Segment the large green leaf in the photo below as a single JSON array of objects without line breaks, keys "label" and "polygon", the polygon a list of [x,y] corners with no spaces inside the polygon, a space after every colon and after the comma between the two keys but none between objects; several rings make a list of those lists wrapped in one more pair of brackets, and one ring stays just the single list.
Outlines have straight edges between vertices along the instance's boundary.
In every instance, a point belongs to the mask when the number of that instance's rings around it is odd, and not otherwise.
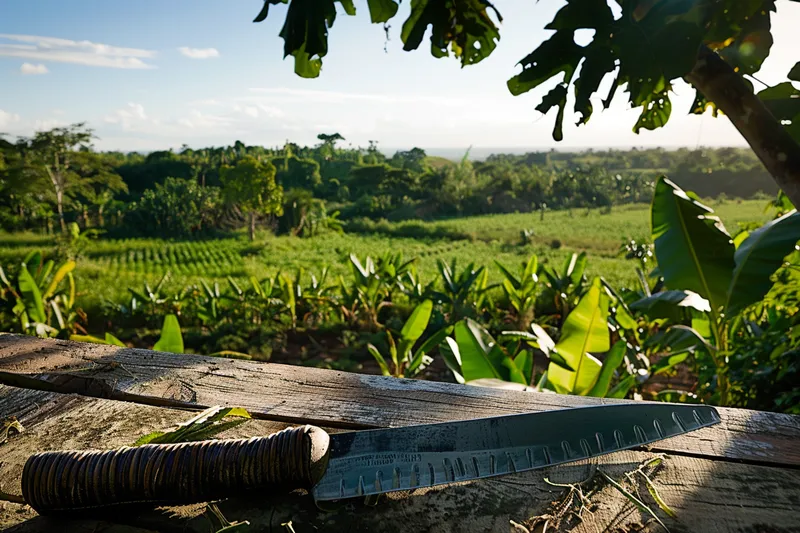
[{"label": "large green leaf", "polygon": [[450,369],[458,383],[464,384],[465,380],[462,375],[460,351],[456,340],[450,337],[446,337],[443,342],[439,345],[439,352],[447,367]]},{"label": "large green leaf", "polygon": [[609,352],[605,356],[597,381],[587,395],[598,397],[605,397],[608,393],[611,381],[616,370],[623,361],[627,350],[627,346],[625,341],[621,340],[616,342]]},{"label": "large green leaf", "polygon": [[487,378],[503,379],[504,377],[500,370],[502,366],[502,361],[497,352],[493,352],[486,341],[488,334],[482,327],[470,319],[465,319],[455,325],[455,336],[461,359],[462,377],[468,382],[476,379]]},{"label": "large green leaf", "polygon": [[165,315],[160,338],[153,347],[154,350],[181,354],[184,352],[184,345],[179,323],[177,318],[174,314]]},{"label": "large green leaf", "polygon": [[76,266],[75,261],[69,260],[60,265],[43,296],[44,299],[48,298],[54,294],[59,284],[66,276],[69,272],[73,271]]},{"label": "large green leaf", "polygon": [[410,342],[411,346],[424,332],[428,324],[432,310],[433,305],[431,300],[425,300],[415,308],[404,325],[401,331],[401,336],[402,340]]},{"label": "large green leaf", "polygon": [[598,380],[602,364],[590,352],[601,353],[610,350],[610,341],[607,320],[610,299],[602,288],[600,279],[596,278],[588,292],[583,296],[577,306],[567,317],[562,328],[561,337],[555,349],[575,371],[569,371],[551,362],[548,368],[548,381],[558,392],[576,394],[587,394]]},{"label": "large green leaf", "polygon": [[419,368],[427,354],[436,347],[440,345],[453,330],[452,326],[446,326],[433,334],[420,345],[414,353],[411,361],[408,366],[410,370],[415,370]]},{"label": "large green leaf", "polygon": [[429,26],[431,27],[431,52],[433,56],[439,58],[447,56],[451,52],[464,66],[477,63],[488,56],[495,48],[500,37],[498,28],[487,12],[487,8],[493,10],[498,20],[503,20],[488,0],[459,0],[455,2],[444,2],[440,0],[410,0],[411,13],[402,26],[401,37],[406,51],[417,49],[421,43]]},{"label": "large green leaf", "polygon": [[734,266],[734,246],[728,233],[710,208],[692,199],[674,183],[662,176],[657,183],[651,208],[652,236],[660,272],[669,288],[690,290],[709,300],[712,311],[717,311],[725,302]]},{"label": "large green leaf", "polygon": [[367,343],[367,348],[370,353],[379,365],[383,375],[386,376],[390,376],[391,372],[383,356],[380,352],[377,347],[370,343]]},{"label": "large green leaf", "polygon": [[770,87],[758,93],[758,97],[762,100],[773,116],[783,124],[785,128],[794,139],[800,141],[800,91],[790,82],[786,82]]},{"label": "large green leaf", "polygon": [[381,23],[388,22],[396,13],[398,9],[398,4],[393,0],[368,0],[368,4],[371,20],[374,23]]},{"label": "large green leaf", "polygon": [[512,340],[523,341],[533,348],[537,348],[545,354],[551,362],[569,371],[574,370],[555,349],[555,343],[539,324],[532,323],[531,327],[534,333],[522,331],[503,331],[498,338],[501,342]]},{"label": "large green leaf", "polygon": [[668,319],[674,322],[679,322],[685,314],[682,308],[691,308],[703,312],[708,312],[710,309],[708,301],[701,297],[696,293],[690,291],[674,290],[669,290],[660,292],[636,301],[630,304],[630,309],[642,313],[650,320],[661,319]]},{"label": "large green leaf", "polygon": [[533,355],[531,351],[527,350],[522,350],[514,359],[514,363],[520,371],[524,377],[526,386],[531,384],[533,369]]},{"label": "large green leaf", "polygon": [[41,293],[37,284],[27,267],[23,264],[18,275],[18,282],[23,304],[30,320],[39,323],[46,323],[46,316]]},{"label": "large green leaf", "polygon": [[729,319],[746,307],[762,299],[773,285],[771,277],[781,265],[785,257],[794,250],[800,237],[800,213],[794,211],[770,222],[750,234],[741,244],[734,254],[735,267],[728,291],[728,297],[725,312]]},{"label": "large green leaf", "polygon": [[523,68],[522,72],[508,80],[507,85],[510,92],[516,96],[531,90],[550,79],[562,73],[564,74],[562,81],[567,83],[571,81],[580,61],[583,57],[582,48],[575,43],[572,30],[562,30],[555,33],[535,50],[520,61],[519,63]]}]

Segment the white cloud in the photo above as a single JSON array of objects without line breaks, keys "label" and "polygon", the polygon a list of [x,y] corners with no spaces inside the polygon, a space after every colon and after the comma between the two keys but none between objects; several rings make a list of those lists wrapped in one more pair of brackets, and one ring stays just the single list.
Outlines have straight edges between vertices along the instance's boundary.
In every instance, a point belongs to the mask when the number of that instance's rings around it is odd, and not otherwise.
[{"label": "white cloud", "polygon": [[134,103],[128,103],[126,107],[116,110],[112,114],[104,116],[104,121],[109,124],[118,124],[126,131],[136,130],[138,126],[152,122],[147,115],[142,104]]},{"label": "white cloud", "polygon": [[10,113],[0,109],[0,128],[5,128],[10,126],[20,121],[20,116],[16,114]]},{"label": "white cloud", "polygon": [[182,55],[194,59],[206,59],[219,57],[220,55],[218,50],[214,48],[202,48],[179,47],[178,49]]},{"label": "white cloud", "polygon": [[49,71],[47,67],[43,64],[32,64],[26,62],[21,65],[20,70],[21,73],[27,75],[40,75],[47,74]]},{"label": "white cloud", "polygon": [[146,61],[156,56],[156,51],[134,48],[119,47],[85,40],[81,41],[40,36],[15,34],[0,34],[0,56],[15,57],[36,60],[69,63],[100,67],[128,69],[145,69],[156,68]]}]

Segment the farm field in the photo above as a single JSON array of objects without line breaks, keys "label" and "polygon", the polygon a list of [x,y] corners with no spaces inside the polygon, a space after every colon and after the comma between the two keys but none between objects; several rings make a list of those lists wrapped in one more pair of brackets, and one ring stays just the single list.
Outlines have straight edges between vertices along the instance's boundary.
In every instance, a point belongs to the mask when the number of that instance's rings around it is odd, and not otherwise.
[{"label": "farm field", "polygon": [[[106,300],[121,302],[129,298],[127,287],[139,288],[145,280],[153,284],[169,271],[171,275],[166,287],[168,293],[198,282],[200,278],[222,280],[229,276],[242,281],[252,275],[261,278],[282,271],[296,272],[300,268],[317,273],[327,265],[334,276],[348,272],[347,258],[351,252],[362,258],[368,255],[376,257],[388,252],[401,252],[406,259],[415,258],[424,282],[435,278],[437,259],[452,260],[463,266],[472,262],[490,267],[490,281],[499,281],[500,273],[493,265],[494,259],[514,267],[535,253],[541,263],[559,264],[574,252],[586,251],[589,258],[588,275],[601,275],[614,286],[628,286],[634,281],[633,264],[618,255],[619,246],[626,239],[649,240],[649,205],[628,205],[614,208],[610,213],[580,209],[546,212],[543,221],[538,213],[476,216],[433,222],[381,223],[382,233],[327,233],[309,238],[274,236],[263,231],[256,242],[249,242],[245,234],[216,239],[191,241],[173,241],[157,239],[97,239],[88,243],[75,271],[80,300],[87,311],[94,311]],[[0,234],[0,265],[18,262],[30,251],[41,250],[47,255],[55,253],[56,243],[51,237],[29,233]],[[735,234],[739,223],[767,220],[763,200],[724,201],[712,206],[730,232]],[[521,242],[522,229],[534,230],[528,245]],[[404,234],[419,235],[422,228],[428,237],[405,237]]]}]

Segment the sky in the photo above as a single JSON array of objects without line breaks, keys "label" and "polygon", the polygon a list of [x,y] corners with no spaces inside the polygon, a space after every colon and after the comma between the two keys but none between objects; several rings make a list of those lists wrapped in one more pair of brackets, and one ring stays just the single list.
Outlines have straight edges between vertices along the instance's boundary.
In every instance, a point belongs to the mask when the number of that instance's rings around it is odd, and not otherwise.
[{"label": "sky", "polygon": [[[672,118],[666,128],[653,132],[631,133],[639,111],[630,109],[621,90],[609,110],[595,113],[587,126],[575,127],[576,116],[567,112],[562,143],[551,138],[555,109],[545,116],[533,109],[553,83],[516,98],[510,95],[504,82],[520,70],[516,63],[552,33],[542,29],[564,2],[557,0],[496,0],[504,19],[498,49],[481,63],[462,69],[454,58],[433,59],[426,39],[416,52],[403,52],[399,32],[410,2],[403,2],[398,17],[391,22],[388,42],[382,25],[370,24],[365,0],[356,0],[357,16],[339,15],[330,31],[329,48],[319,79],[301,79],[293,73],[293,58],[283,59],[283,41],[278,36],[285,14],[285,6],[273,7],[266,22],[252,24],[263,0],[140,0],[129,2],[102,0],[0,0],[0,132],[18,135],[84,121],[95,130],[97,149],[135,151],[231,144],[235,141],[277,147],[288,141],[315,145],[317,133],[339,132],[355,147],[376,139],[384,149],[406,149],[416,146],[428,149],[502,148],[506,150],[563,149],[645,146],[745,146],[743,140],[726,118],[687,116],[695,91],[681,82],[674,86]],[[800,24],[800,3],[778,0],[778,14],[772,17],[775,45],[757,78],[769,84],[780,83],[798,59],[796,31]]]}]

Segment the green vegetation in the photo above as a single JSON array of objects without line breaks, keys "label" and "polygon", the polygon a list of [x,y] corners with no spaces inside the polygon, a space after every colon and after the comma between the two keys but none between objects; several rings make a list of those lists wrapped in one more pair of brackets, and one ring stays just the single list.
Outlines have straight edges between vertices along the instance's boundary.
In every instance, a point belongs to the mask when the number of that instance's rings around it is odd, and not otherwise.
[{"label": "green vegetation", "polygon": [[[259,278],[279,272],[295,272],[301,269],[317,273],[328,266],[333,277],[350,272],[347,257],[352,253],[359,257],[380,256],[389,251],[401,252],[406,258],[416,258],[415,265],[426,284],[440,275],[437,260],[456,261],[465,267],[471,262],[486,266],[490,284],[500,283],[504,277],[493,261],[499,261],[513,271],[533,253],[542,265],[559,265],[574,252],[586,251],[589,258],[588,275],[601,275],[617,286],[629,286],[637,281],[635,272],[618,252],[622,240],[646,240],[650,232],[647,206],[631,205],[612,209],[609,213],[593,210],[554,211],[546,213],[543,221],[538,213],[477,216],[434,222],[375,222],[383,230],[351,232],[349,223],[346,233],[324,233],[306,238],[295,236],[274,236],[261,232],[251,245],[243,234],[191,240],[167,240],[147,238],[112,239],[103,237],[85,240],[80,249],[80,259],[74,272],[83,306],[91,316],[102,311],[103,300],[120,301],[128,296],[127,287],[142,287],[145,281],[154,284],[166,273],[171,273],[163,288],[171,294],[203,278],[227,284],[226,276],[244,284],[252,274]],[[59,237],[30,233],[0,234],[0,265],[20,263],[29,252],[41,250],[48,258],[59,254]],[[769,219],[764,212],[764,200],[714,202],[715,210],[734,232],[740,224]],[[520,228],[532,229],[534,234],[527,244],[520,240]],[[550,246],[555,239],[562,244],[556,250]]]},{"label": "green vegetation", "polygon": [[[623,2],[616,16],[605,0],[569,0],[548,27],[556,32],[521,61],[523,71],[507,82],[512,94],[522,94],[555,77],[564,75],[536,109],[558,109],[553,137],[560,141],[568,91],[575,86],[575,110],[585,124],[593,112],[590,100],[607,74],[614,74],[606,106],[619,86],[642,112],[633,130],[659,128],[669,120],[671,80],[685,78],[699,91],[692,111],[723,110],[754,150],[707,150],[494,154],[484,161],[431,159],[418,147],[386,157],[372,141],[367,148],[340,148],[341,133],[320,133],[317,146],[259,147],[237,141],[231,146],[140,154],[100,153],[91,149],[92,132],[80,123],[0,144],[0,226],[9,233],[3,245],[1,329],[43,336],[152,347],[164,350],[370,370],[393,376],[450,379],[470,384],[619,398],[630,396],[798,412],[798,351],[800,347],[797,204],[800,199],[799,93],[789,81],[756,94],[743,76],[755,73],[770,51],[769,17],[774,1]],[[406,50],[416,49],[432,25],[432,51],[437,58],[452,53],[468,66],[490,55],[500,34],[485,2],[426,2],[414,2],[401,34]],[[299,75],[317,77],[336,13],[335,1],[292,0],[282,35]],[[386,22],[398,12],[395,0],[368,3],[372,22]],[[777,192],[775,182],[784,190],[767,206],[777,213],[771,221],[761,210],[762,201],[737,200]],[[713,197],[731,233],[696,193]],[[576,45],[573,34],[580,29],[595,30],[590,44]],[[290,0],[268,0],[256,21],[267,18],[269,5]],[[346,14],[355,14],[353,3],[341,1]],[[788,76],[800,82],[800,63]]]},{"label": "green vegetation", "polygon": [[[93,240],[84,245],[77,263],[69,259],[59,266],[35,250],[48,242],[41,237],[19,234],[5,238],[1,322],[4,330],[119,345],[126,343],[163,350],[377,371],[390,376],[447,379],[483,386],[519,387],[563,393],[621,398],[632,395],[675,401],[698,401],[796,411],[798,330],[797,214],[793,210],[764,224],[763,202],[727,202],[718,206],[738,221],[755,217],[731,237],[711,209],[660,177],[647,226],[647,209],[631,206],[610,210],[548,212],[541,221],[539,214],[490,216],[430,223],[466,229],[476,227],[496,228],[498,238],[426,239],[329,233],[316,237],[280,236],[170,242],[145,239]],[[558,247],[538,242],[538,228],[576,227],[588,223],[596,244],[584,252],[566,235]],[[518,221],[524,215],[535,227],[520,241]],[[601,245],[614,226],[624,246]],[[781,198],[767,205],[780,213],[785,205]],[[64,248],[50,241],[52,255]],[[768,380],[769,397],[761,392]]]}]

